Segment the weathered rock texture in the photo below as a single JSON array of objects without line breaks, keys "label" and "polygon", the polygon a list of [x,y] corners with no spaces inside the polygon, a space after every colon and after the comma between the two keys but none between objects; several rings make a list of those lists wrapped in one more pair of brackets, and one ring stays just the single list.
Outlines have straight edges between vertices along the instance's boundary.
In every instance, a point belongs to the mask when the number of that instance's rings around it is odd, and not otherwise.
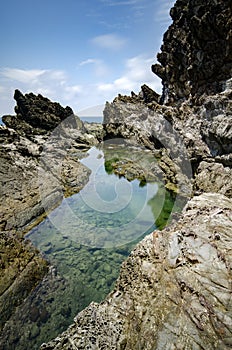
[{"label": "weathered rock texture", "polygon": [[3,120],[6,126],[11,128],[16,129],[19,134],[45,134],[49,131],[53,130],[65,119],[73,114],[73,110],[69,107],[63,108],[59,103],[53,102],[46,98],[41,95],[35,95],[32,93],[24,95],[18,90],[16,90],[14,96],[17,103],[15,108],[16,116],[3,116]]},{"label": "weathered rock texture", "polygon": [[203,95],[199,100],[199,105],[193,105],[189,100],[177,106],[160,105],[154,101],[146,104],[144,94],[133,97],[118,96],[112,103],[107,103],[104,112],[104,139],[112,139],[122,137],[137,145],[141,144],[147,148],[154,150],[160,150],[160,167],[165,174],[167,188],[175,190],[180,193],[191,194],[191,184],[189,180],[194,175],[196,179],[193,184],[195,189],[199,192],[219,192],[231,197],[232,193],[232,172],[231,168],[232,162],[232,125],[231,120],[232,90],[228,87],[224,92],[209,96]]},{"label": "weathered rock texture", "polygon": [[0,126],[0,181],[1,185],[0,194],[1,205],[0,216],[0,228],[1,232],[0,241],[0,330],[14,310],[42,278],[48,269],[47,264],[33,247],[24,241],[23,234],[40,221],[56,206],[60,203],[63,198],[79,191],[87,183],[90,171],[79,162],[79,158],[84,157],[84,152],[93,144],[98,143],[97,139],[73,113],[70,107],[63,108],[58,103],[54,103],[43,97],[32,94],[23,95],[20,91],[16,90],[15,97],[17,104],[16,109],[16,116],[6,116],[2,118],[7,126]]},{"label": "weathered rock texture", "polygon": [[204,194],[192,199],[186,207],[179,221],[162,231],[157,231],[145,238],[135,249],[122,266],[121,273],[114,291],[100,304],[93,303],[75,318],[75,323],[63,334],[47,345],[43,345],[40,349],[107,349],[123,349],[127,350],[138,349],[162,350],[173,349],[230,349],[232,344],[232,311],[231,288],[231,250],[232,228],[231,224],[232,206],[232,201],[220,194]]},{"label": "weathered rock texture", "polygon": [[187,349],[222,350],[231,349],[232,345],[231,257],[232,241],[232,145],[232,125],[231,121],[232,93],[232,43],[231,38],[232,4],[231,0],[177,0],[171,12],[173,23],[165,34],[161,52],[157,57],[161,65],[153,65],[152,71],[162,78],[163,86],[163,93],[161,98],[144,85],[139,95],[123,96],[119,95],[111,104],[107,102],[104,113],[104,139],[125,138],[136,144],[140,144],[161,153],[159,165],[166,175],[166,186],[177,192],[189,194],[189,190],[193,184],[192,198],[188,203],[178,221],[171,224],[162,231],[156,231],[144,239],[133,251],[123,265],[114,291],[100,304],[93,303],[76,317],[73,325],[65,332],[50,343],[42,345],[41,349],[107,349],[130,350],[134,349],[167,350]]},{"label": "weathered rock texture", "polygon": [[231,0],[217,0],[213,1],[209,0],[177,0],[170,13],[173,20],[173,23],[164,35],[164,41],[160,52],[157,57],[160,64],[156,64],[152,66],[152,71],[161,78],[163,83],[163,92],[162,101],[170,103],[180,101],[187,99],[191,96],[196,97],[204,93],[210,94],[223,91],[224,86],[224,82],[231,74],[232,52],[232,5]]}]

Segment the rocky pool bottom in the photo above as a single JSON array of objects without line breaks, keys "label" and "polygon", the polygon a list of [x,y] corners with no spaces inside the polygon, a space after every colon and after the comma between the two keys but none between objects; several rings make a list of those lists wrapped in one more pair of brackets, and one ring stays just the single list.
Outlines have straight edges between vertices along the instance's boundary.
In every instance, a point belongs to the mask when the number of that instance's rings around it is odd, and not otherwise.
[{"label": "rocky pool bottom", "polygon": [[145,152],[140,149],[129,149],[123,145],[105,145],[104,148],[93,147],[81,162],[92,170],[88,184],[79,193],[63,200],[60,206],[56,209],[39,225],[32,230],[26,237],[41,251],[50,264],[49,273],[17,310],[5,326],[1,343],[4,349],[26,350],[30,342],[30,349],[37,349],[43,343],[55,337],[67,328],[72,322],[77,313],[87,306],[91,301],[100,302],[113,289],[115,281],[118,277],[121,265],[138,241],[157,227],[163,227],[170,216],[175,202],[174,197],[166,190],[159,177],[154,175],[154,170],[157,165],[157,161],[151,152]]}]

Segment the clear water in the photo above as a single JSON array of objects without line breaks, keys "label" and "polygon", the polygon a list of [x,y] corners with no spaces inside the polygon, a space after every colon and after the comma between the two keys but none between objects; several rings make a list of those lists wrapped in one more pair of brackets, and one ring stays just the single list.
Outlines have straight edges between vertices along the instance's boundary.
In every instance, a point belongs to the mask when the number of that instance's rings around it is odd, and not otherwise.
[{"label": "clear water", "polygon": [[32,230],[27,236],[44,255],[52,267],[48,276],[17,311],[5,331],[5,349],[26,349],[29,340],[31,349],[38,349],[39,345],[56,336],[71,324],[75,315],[92,301],[99,302],[111,291],[119,274],[120,266],[136,243],[149,233],[155,229],[157,220],[162,224],[168,219],[173,205],[172,199],[168,197],[163,185],[153,179],[147,182],[141,181],[141,176],[130,181],[120,175],[116,175],[109,166],[117,159],[123,163],[129,158],[137,167],[147,168],[156,162],[153,155],[137,149],[129,149],[124,146],[110,145],[100,149],[93,147],[81,162],[92,170],[88,183],[79,193],[67,198],[39,225]]},{"label": "clear water", "polygon": [[[59,207],[52,212],[42,224],[32,231],[29,237],[32,241],[40,250],[44,251],[44,245],[47,240],[56,240],[59,235],[77,243],[93,248],[110,248],[124,245],[135,240],[152,227],[155,221],[154,213],[152,212],[151,201],[155,201],[158,190],[158,183],[148,183],[143,187],[140,185],[141,181],[136,179],[130,182],[125,179],[114,174],[108,174],[105,169],[105,161],[103,151],[94,147],[88,152],[88,156],[82,160],[83,164],[92,170],[88,184],[78,193],[68,198],[65,198]],[[47,234],[47,226],[51,227],[51,223],[54,228],[54,234],[51,233]]]}]

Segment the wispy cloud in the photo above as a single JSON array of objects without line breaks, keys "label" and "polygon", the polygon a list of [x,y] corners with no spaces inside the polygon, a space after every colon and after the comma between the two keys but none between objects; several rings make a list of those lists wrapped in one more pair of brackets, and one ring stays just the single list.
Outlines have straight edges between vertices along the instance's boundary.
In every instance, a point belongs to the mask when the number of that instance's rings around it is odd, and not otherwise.
[{"label": "wispy cloud", "polygon": [[66,75],[63,71],[57,70],[41,70],[37,69],[29,70],[13,68],[2,68],[0,71],[0,76],[5,78],[11,80],[32,85],[40,83],[42,83],[44,79],[54,80],[57,81],[61,81],[61,82],[66,79]]},{"label": "wispy cloud", "polygon": [[48,71],[44,70],[26,70],[11,68],[4,68],[0,70],[0,75],[6,78],[20,82],[25,83],[30,83],[37,82],[40,78],[40,77]]},{"label": "wispy cloud", "polygon": [[104,60],[93,58],[89,58],[79,63],[80,68],[81,67],[91,65],[94,67],[94,74],[95,74],[97,78],[102,78],[106,76],[108,74],[109,70],[109,69],[105,62],[102,61]]},{"label": "wispy cloud", "polygon": [[90,58],[88,59],[87,59],[79,63],[80,66],[82,66],[90,64],[94,64],[99,62],[99,60]]},{"label": "wispy cloud", "polygon": [[104,34],[106,35],[102,35],[94,37],[91,41],[92,41],[92,43],[101,48],[117,51],[121,49],[125,46],[127,40],[126,39],[119,36],[120,35],[112,34]]},{"label": "wispy cloud", "polygon": [[139,90],[141,85],[145,83],[154,89],[159,92],[161,91],[161,86],[160,81],[151,71],[150,67],[154,60],[153,58],[145,58],[142,56],[137,56],[132,58],[131,58],[126,61],[125,70],[125,74],[120,77],[109,83],[102,83],[97,86],[98,90],[104,92],[109,92],[117,94],[121,92],[126,93],[130,93],[131,90]]},{"label": "wispy cloud", "polygon": [[31,91],[36,94],[41,94],[51,99],[51,100],[58,101],[64,104],[69,104],[78,99],[78,98],[82,92],[82,85],[73,85],[69,83],[69,78],[65,71],[59,70],[34,69],[30,70],[13,68],[7,68],[2,68],[0,71],[0,83],[4,84],[4,94],[1,94],[0,99],[2,101],[8,97],[8,100],[13,102],[12,98],[15,88],[19,89],[26,93]]},{"label": "wispy cloud", "polygon": [[158,10],[155,15],[155,21],[160,23],[164,25],[166,25],[170,23],[171,21],[170,15],[169,14],[170,10],[173,6],[176,1],[177,0],[167,0],[164,2],[163,0],[159,0],[158,4]]},{"label": "wispy cloud", "polygon": [[127,0],[123,1],[123,0],[122,1],[110,0],[101,0],[101,2],[102,2],[109,6],[120,6],[131,5],[135,5],[139,3],[143,2],[143,0]]},{"label": "wispy cloud", "polygon": [[[99,78],[100,82],[95,82],[96,80],[91,83],[84,83],[83,85],[73,84],[70,81],[71,79],[65,71],[60,70],[36,69],[30,70],[11,68],[5,68],[0,70],[0,103],[2,114],[8,114],[12,112],[9,109],[9,104],[13,112],[14,103],[13,96],[15,88],[19,89],[24,93],[32,92],[36,94],[40,93],[53,101],[57,101],[63,105],[69,105],[75,111],[94,106],[104,104],[106,100],[111,100],[120,93],[129,95],[132,90],[137,93],[139,92],[141,85],[145,83],[158,92],[161,92],[161,86],[160,81],[151,71],[150,67],[155,59],[143,56],[136,56],[128,59],[124,63],[124,73],[111,81],[102,76]],[[81,69],[90,65],[96,68],[99,62],[104,66],[105,62],[94,58],[89,58],[79,63]]]}]

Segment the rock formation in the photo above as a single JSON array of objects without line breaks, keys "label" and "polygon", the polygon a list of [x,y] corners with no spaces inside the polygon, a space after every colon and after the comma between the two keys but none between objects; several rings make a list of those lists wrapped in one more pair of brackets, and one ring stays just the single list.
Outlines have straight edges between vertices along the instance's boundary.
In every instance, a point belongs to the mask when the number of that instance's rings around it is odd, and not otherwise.
[{"label": "rock formation", "polygon": [[164,41],[160,52],[157,57],[160,64],[154,64],[152,67],[153,72],[161,78],[163,83],[163,94],[162,99],[165,103],[180,102],[190,97],[195,98],[200,96],[204,93],[210,94],[220,92],[224,89],[225,81],[231,74],[232,55],[231,0],[220,1],[220,0],[213,1],[209,0],[204,1],[198,0],[177,0],[170,12],[173,22],[164,36]]},{"label": "rock formation", "polygon": [[231,107],[232,99],[232,77],[231,36],[232,4],[230,0],[203,1],[199,0],[177,0],[171,12],[173,23],[165,34],[161,52],[157,57],[161,65],[152,65],[152,71],[162,78],[163,86],[163,93],[161,97],[144,86],[138,95],[124,96],[119,95],[112,103],[107,103],[104,112],[104,139],[122,137],[135,144],[141,144],[146,147],[160,152],[160,167],[166,174],[166,185],[171,186],[174,191],[188,194],[192,184],[192,198],[187,204],[177,222],[173,221],[164,231],[155,231],[138,244],[123,265],[115,288],[101,304],[92,303],[75,318],[74,323],[69,329],[51,342],[42,345],[41,349],[114,349],[123,350],[146,349],[154,350],[197,349],[222,350],[231,349],[232,343],[231,257],[232,227],[232,155],[231,151],[232,139]]},{"label": "rock formation", "polygon": [[58,103],[54,103],[40,95],[28,94],[24,95],[16,89],[15,98],[17,103],[15,116],[4,116],[3,120],[6,126],[0,126],[0,156],[1,160],[0,164],[1,200],[0,225],[1,232],[0,243],[0,249],[1,253],[0,262],[0,331],[15,308],[27,295],[43,277],[48,271],[47,263],[33,246],[24,240],[23,234],[43,219],[51,209],[58,205],[64,197],[79,191],[87,183],[90,171],[78,161],[77,152],[80,159],[85,154],[81,151],[88,149],[92,144],[99,142],[96,138],[73,113],[70,107],[63,108]]},{"label": "rock formation", "polygon": [[[104,112],[104,140],[120,137],[152,150],[159,156],[159,164],[167,188],[182,196],[191,197],[177,221],[173,220],[168,227],[161,231],[155,231],[139,243],[122,266],[121,273],[114,289],[101,304],[92,303],[76,317],[73,325],[61,335],[47,344],[42,344],[41,349],[107,349],[130,350],[134,349],[165,350],[186,349],[231,350],[232,342],[231,264],[232,218],[232,127],[231,118],[232,96],[232,75],[231,36],[232,5],[231,0],[177,0],[171,12],[173,23],[166,32],[158,59],[160,63],[152,66],[152,71],[162,78],[163,92],[161,97],[144,84],[139,95],[119,96],[111,103],[107,103]],[[1,269],[3,277],[0,284],[1,292],[1,327],[15,307],[35,285],[47,270],[47,266],[33,248],[22,241],[23,233],[36,222],[62,199],[83,187],[88,178],[88,171],[72,157],[73,151],[83,157],[82,150],[97,142],[101,135],[96,129],[92,134],[73,114],[69,107],[63,108],[42,97],[31,94],[23,95],[16,90],[16,116],[3,117],[6,127],[1,127],[1,182],[3,180],[1,226]],[[15,304],[9,305],[11,294],[19,296]]]},{"label": "rock formation", "polygon": [[124,263],[114,291],[100,304],[93,303],[76,317],[72,326],[55,340],[47,345],[43,345],[40,349],[99,349],[104,350],[113,349],[163,349],[229,349],[232,343],[231,320],[231,274],[230,270],[231,262],[231,249],[228,244],[232,237],[231,217],[232,211],[232,202],[224,196],[219,194],[204,194],[192,199],[188,204],[178,222],[162,231],[157,231],[145,238],[135,249]]},{"label": "rock formation", "polygon": [[16,90],[14,96],[15,101],[16,100],[17,104],[15,108],[16,116],[3,116],[3,121],[7,127],[15,129],[21,134],[25,135],[36,134],[45,134],[49,131],[53,130],[65,119],[73,115],[74,113],[70,107],[63,108],[59,103],[53,102],[39,94],[38,97],[32,93],[24,95],[18,90]]}]

